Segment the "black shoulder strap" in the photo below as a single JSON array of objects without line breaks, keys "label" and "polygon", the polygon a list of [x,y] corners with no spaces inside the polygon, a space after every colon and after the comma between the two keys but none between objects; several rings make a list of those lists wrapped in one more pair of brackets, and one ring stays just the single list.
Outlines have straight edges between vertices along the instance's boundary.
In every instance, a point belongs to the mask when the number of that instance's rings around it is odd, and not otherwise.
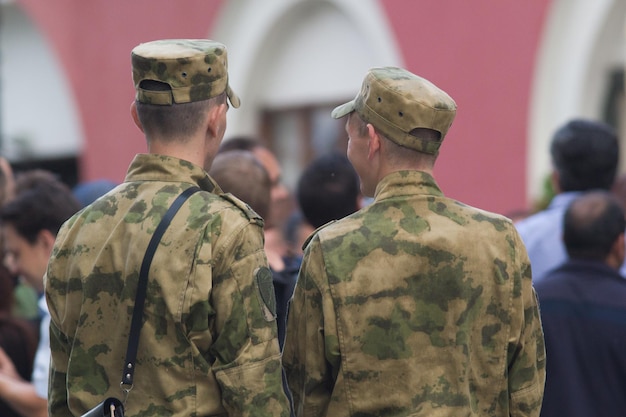
[{"label": "black shoulder strap", "polygon": [[190,187],[184,191],[177,197],[163,217],[156,229],[148,245],[140,270],[136,295],[126,355],[121,384],[123,390],[127,393],[132,387],[140,331],[142,326],[143,309],[145,302],[149,269],[156,250],[163,234],[182,205],[191,195],[200,190],[198,187]]}]

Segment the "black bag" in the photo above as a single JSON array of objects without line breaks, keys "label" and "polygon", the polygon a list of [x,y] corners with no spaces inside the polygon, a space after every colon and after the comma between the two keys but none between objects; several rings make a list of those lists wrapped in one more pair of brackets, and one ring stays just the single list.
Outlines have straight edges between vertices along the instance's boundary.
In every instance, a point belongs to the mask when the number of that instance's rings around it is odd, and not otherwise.
[{"label": "black bag", "polygon": [[[151,262],[161,237],[176,213],[186,199],[194,193],[201,190],[197,187],[191,187],[182,192],[176,199],[165,214],[156,229],[150,241],[140,269],[140,274],[132,319],[126,356],[126,365],[123,373],[121,386],[129,388],[123,389],[127,396],[133,384],[134,366],[137,352],[137,348],[141,326],[141,318],[145,301],[148,273]],[[109,397],[80,417],[124,417],[124,407],[122,402],[114,397]]]},{"label": "black bag", "polygon": [[116,398],[112,397],[109,397],[90,410],[86,413],[80,417],[124,417],[124,408],[122,402]]}]

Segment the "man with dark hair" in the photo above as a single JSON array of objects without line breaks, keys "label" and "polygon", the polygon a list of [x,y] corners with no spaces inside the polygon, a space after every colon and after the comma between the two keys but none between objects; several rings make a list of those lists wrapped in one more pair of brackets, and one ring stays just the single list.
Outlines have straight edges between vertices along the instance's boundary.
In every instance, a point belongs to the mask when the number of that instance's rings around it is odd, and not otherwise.
[{"label": "man with dark hair", "polygon": [[388,67],[368,70],[358,97],[332,111],[335,118],[347,117],[348,157],[359,177],[362,195],[375,197],[373,202],[357,212],[317,230],[307,244],[290,310],[283,358],[296,413],[301,416],[453,416],[539,416],[545,376],[545,356],[542,333],[528,259],[520,237],[510,219],[469,206],[444,196],[432,174],[441,144],[457,112],[453,98],[430,82],[402,68]]},{"label": "man with dark hair", "polygon": [[623,415],[626,408],[626,355],[626,281],[618,274],[625,257],[624,231],[626,224],[620,202],[608,191],[593,191],[582,194],[571,202],[564,215],[563,240],[568,256],[567,260],[547,274],[545,279],[535,285],[540,302],[547,354],[547,376],[544,400],[541,417],[588,417],[610,417]]},{"label": "man with dark hair", "polygon": [[[126,415],[200,416],[219,415],[241,416],[266,415],[288,417],[291,408],[281,381],[282,376],[271,275],[263,249],[262,219],[242,201],[222,191],[208,173],[225,132],[228,101],[235,109],[241,104],[229,85],[226,48],[221,43],[204,39],[177,39],[147,42],[134,48],[130,56],[136,95],[130,111],[135,123],[145,135],[149,153],[137,155],[130,165],[124,182],[82,210],[61,228],[48,268],[45,290],[52,318],[51,331],[52,352],[49,401],[51,417],[80,416],[106,398],[124,396]],[[199,191],[191,194],[172,219],[156,247],[149,272],[135,364],[132,386],[120,385],[131,325],[131,319],[142,263],[155,230],[177,197],[193,190]]]},{"label": "man with dark hair", "polygon": [[15,410],[26,416],[48,416],[47,401],[50,352],[49,329],[50,317],[43,294],[44,286],[44,276],[57,234],[62,224],[80,209],[80,204],[73,196],[70,189],[47,171],[35,171],[23,174],[17,185],[16,196],[0,209],[0,218],[5,248],[5,262],[10,271],[21,278],[36,290],[39,297],[40,324],[39,343],[35,357],[31,380],[24,380],[17,374],[14,364],[9,362],[5,355],[0,355],[0,397]]},{"label": "man with dark hair", "polygon": [[360,207],[359,179],[347,156],[335,153],[318,156],[302,173],[297,184],[297,200],[304,217],[311,226],[317,228],[331,221],[340,219],[357,211]]},{"label": "man with dark hair", "polygon": [[519,221],[516,226],[526,246],[531,263],[534,283],[541,281],[549,270],[557,266],[566,259],[566,253],[562,241],[563,214],[568,204],[582,192],[595,189],[610,190],[616,177],[619,160],[619,141],[616,132],[609,126],[599,122],[581,119],[574,119],[565,124],[556,131],[551,142],[550,151],[553,167],[551,179],[556,195],[546,209]]}]

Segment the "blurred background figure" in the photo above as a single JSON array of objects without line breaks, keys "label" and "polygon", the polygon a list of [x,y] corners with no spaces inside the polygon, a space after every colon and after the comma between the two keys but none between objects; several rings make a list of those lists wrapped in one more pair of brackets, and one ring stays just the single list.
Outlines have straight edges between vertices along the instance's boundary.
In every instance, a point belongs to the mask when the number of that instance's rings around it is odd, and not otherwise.
[{"label": "blurred background figure", "polygon": [[17,371],[17,367],[7,355],[0,354],[0,398],[24,416],[40,417],[47,416],[48,376],[50,357],[49,330],[50,317],[43,294],[43,280],[57,232],[63,223],[81,208],[80,204],[73,195],[69,187],[56,178],[53,173],[43,170],[33,170],[16,175],[15,196],[0,209],[0,218],[5,251],[4,262],[10,272],[27,282],[36,292],[39,298],[37,304],[40,322],[39,333],[39,341],[34,360],[31,378],[25,378]]},{"label": "blurred background figure", "polygon": [[625,252],[624,233],[626,223],[620,202],[607,191],[593,191],[581,195],[572,201],[564,215],[563,238],[568,257],[564,262],[547,274],[543,280],[535,284],[545,337],[547,360],[545,392],[541,417],[588,417],[610,417],[624,415],[626,408],[626,354],[626,282],[619,273]]},{"label": "blurred background figure", "polygon": [[298,210],[292,214],[287,227],[287,239],[295,251],[301,254],[303,250],[303,245],[311,233],[319,227],[333,220],[337,220],[354,212],[364,206],[364,201],[359,188],[359,179],[354,169],[345,155],[337,152],[332,152],[317,157],[305,168],[298,179],[296,187],[296,198]]},{"label": "blurred background figure", "polygon": [[[235,150],[244,150],[252,152],[259,161],[265,168],[269,175],[271,183],[271,199],[270,212],[267,218],[265,218],[267,231],[274,233],[282,232],[282,228],[295,207],[295,203],[293,197],[288,189],[284,184],[282,180],[282,169],[274,153],[260,141],[252,137],[242,136],[238,136],[225,141],[220,145],[219,153]],[[287,248],[282,248],[278,252],[283,252]],[[280,245],[279,240],[275,244]]]},{"label": "blurred background figure", "polygon": [[[28,321],[13,314],[14,294],[13,290],[15,285],[13,276],[3,267],[0,271],[0,365],[9,367],[2,372],[9,372],[24,381],[29,381],[32,374],[34,359],[38,341],[38,331],[32,322]],[[16,417],[23,416],[10,406],[10,402],[6,401],[0,395],[0,417]],[[0,376],[0,385],[4,385],[3,378]]]},{"label": "blurred background figure", "polygon": [[209,173],[224,192],[232,194],[247,204],[258,214],[264,219],[268,216],[270,208],[270,202],[271,184],[269,176],[266,170],[251,151],[233,150],[233,151],[217,154],[210,169]]},{"label": "blurred background figure", "polygon": [[595,189],[609,190],[613,185],[619,164],[619,143],[616,131],[606,124],[590,120],[574,119],[561,126],[553,135],[550,150],[553,168],[552,177],[552,186],[556,194],[546,209],[517,222],[516,226],[526,246],[531,263],[533,282],[540,282],[548,271],[562,263],[566,258],[566,252],[562,241],[563,217],[567,205],[582,192]]},{"label": "blurred background figure", "polygon": [[362,205],[359,187],[359,179],[354,169],[345,155],[334,153],[330,153],[316,158],[302,173],[297,184],[297,201],[306,221],[315,229],[331,221],[340,219],[360,209]]},{"label": "blurred background figure", "polygon": [[[14,286],[12,292],[13,296],[12,309],[13,313],[18,317],[33,321],[37,328],[38,324],[37,295],[34,289],[29,285],[23,282],[19,276],[15,276],[10,274],[3,261],[0,265],[1,273],[11,275]],[[15,177],[10,163],[4,158],[0,156],[0,208],[15,196],[16,188]],[[0,233],[0,259],[4,260],[4,242]]]},{"label": "blurred background figure", "polygon": [[[21,300],[21,289],[34,293],[31,288],[24,285],[18,285],[18,277],[10,272],[4,263],[0,263],[0,363],[12,364],[15,371],[22,380],[30,380],[32,372],[34,358],[38,340],[38,324],[31,320],[36,317],[36,309],[32,316],[17,305],[17,300]],[[15,184],[12,170],[10,165],[5,158],[0,157],[0,207],[13,197]],[[0,416],[7,417],[20,417],[21,415],[12,408],[4,400],[0,399]],[[4,242],[0,235],[0,259],[4,259]]]},{"label": "blurred background figure", "polygon": [[[0,346],[5,352],[14,362],[18,371],[23,378],[29,379],[32,371],[32,364],[37,341],[38,341],[38,329],[34,322],[25,319],[16,315],[14,311],[14,306],[15,302],[14,291],[15,283],[14,276],[3,266],[0,270]],[[0,416],[5,416],[1,411]],[[35,344],[31,347],[31,341]],[[23,359],[31,358],[27,361]]]}]

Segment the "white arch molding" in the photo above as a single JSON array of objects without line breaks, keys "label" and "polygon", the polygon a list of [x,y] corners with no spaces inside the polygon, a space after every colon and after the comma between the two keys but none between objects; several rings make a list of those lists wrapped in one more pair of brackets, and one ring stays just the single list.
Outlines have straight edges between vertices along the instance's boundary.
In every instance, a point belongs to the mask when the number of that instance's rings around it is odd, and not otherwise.
[{"label": "white arch molding", "polygon": [[[553,0],[548,14],[540,44],[532,89],[528,139],[527,194],[531,201],[540,196],[542,181],[550,171],[549,143],[551,136],[558,127],[572,117],[584,117],[598,120],[602,119],[603,100],[606,98],[610,72],[618,67],[623,67],[625,62],[626,46],[624,29],[626,13],[626,0]],[[622,161],[626,160],[626,142],[622,143]]]},{"label": "white arch molding", "polygon": [[402,65],[402,61],[384,13],[377,0],[230,0],[225,2],[214,30],[209,37],[222,42],[228,46],[230,79],[232,87],[242,98],[242,108],[228,113],[228,136],[252,134],[258,130],[260,109],[336,102],[352,98],[358,90],[364,74],[370,67],[388,65]]},{"label": "white arch molding", "polygon": [[2,147],[0,153],[13,161],[25,159],[43,159],[53,157],[75,156],[79,154],[83,141],[80,120],[71,90],[52,50],[24,12],[12,1],[5,1],[0,4],[1,19],[0,24],[0,98]]}]

